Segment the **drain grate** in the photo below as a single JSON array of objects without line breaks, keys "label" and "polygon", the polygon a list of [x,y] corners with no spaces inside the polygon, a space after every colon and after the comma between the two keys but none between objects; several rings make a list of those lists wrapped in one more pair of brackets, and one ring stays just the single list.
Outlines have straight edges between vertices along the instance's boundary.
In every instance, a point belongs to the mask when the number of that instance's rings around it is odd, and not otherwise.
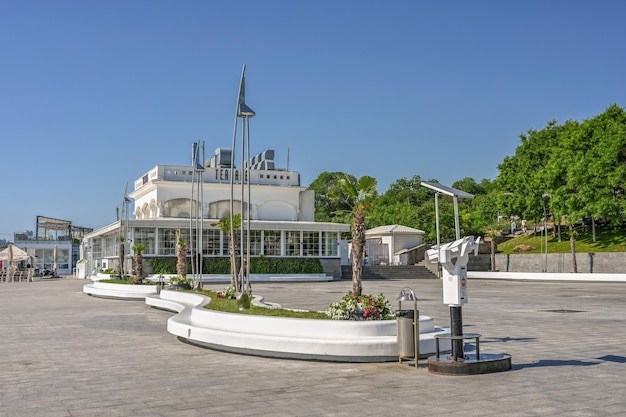
[{"label": "drain grate", "polygon": [[540,310],[544,312],[557,313],[576,313],[587,312],[582,310],[577,310],[559,309],[556,309],[552,310]]}]

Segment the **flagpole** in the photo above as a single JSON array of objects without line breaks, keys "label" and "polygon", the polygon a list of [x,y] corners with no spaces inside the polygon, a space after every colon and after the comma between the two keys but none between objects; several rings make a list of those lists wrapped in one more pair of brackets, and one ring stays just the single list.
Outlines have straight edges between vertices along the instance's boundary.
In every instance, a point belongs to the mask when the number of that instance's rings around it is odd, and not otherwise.
[{"label": "flagpole", "polygon": [[[249,132],[246,131],[249,125],[249,119],[257,114],[245,104],[245,73],[246,65],[244,64],[242,70],[236,114],[233,132],[233,144],[231,152],[231,174],[230,183],[231,187],[230,210],[230,228],[231,238],[233,237],[234,227],[233,223],[234,207],[234,167],[236,143],[237,134],[238,118],[242,118],[241,159],[240,177],[241,193],[241,201],[240,208],[241,216],[240,235],[241,239],[240,246],[241,279],[241,285],[237,279],[237,291],[244,291],[244,277],[248,277],[249,271],[249,267],[244,268],[244,257],[249,266],[249,244],[250,201],[247,202],[248,206],[244,211],[246,181],[248,184],[248,200],[250,200],[249,181],[249,167],[245,160],[246,146],[246,137],[248,137],[248,160],[249,158]],[[247,236],[244,230],[244,222],[247,221]],[[244,250],[244,235],[246,238],[246,250]],[[249,291],[251,289],[248,278],[247,286]]]},{"label": "flagpole", "polygon": [[232,260],[236,255],[230,253],[231,246],[234,251],[234,244],[233,240],[234,236],[234,167],[237,134],[238,120],[240,112],[240,103],[242,102],[242,98],[244,79],[246,66],[244,63],[242,70],[238,93],[238,97],[235,114],[233,132],[233,136],[230,160],[231,167],[230,172],[230,199],[229,220],[230,218],[229,227],[230,227],[228,240],[228,251],[229,261],[231,264],[231,276],[235,273],[235,286],[236,291],[239,291],[238,284],[238,280],[236,277],[237,271],[233,269]]}]

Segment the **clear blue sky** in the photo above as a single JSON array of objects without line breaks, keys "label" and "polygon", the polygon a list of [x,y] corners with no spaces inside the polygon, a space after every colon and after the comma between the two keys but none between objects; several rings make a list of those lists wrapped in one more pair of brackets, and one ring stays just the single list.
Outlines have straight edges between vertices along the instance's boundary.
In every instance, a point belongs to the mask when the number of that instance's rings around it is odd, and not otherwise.
[{"label": "clear blue sky", "polygon": [[308,185],[324,170],[377,177],[381,193],[395,180],[416,175],[448,184],[466,177],[495,179],[504,156],[514,154],[521,132],[543,128],[549,120],[585,119],[603,112],[611,103],[626,106],[626,24],[626,1],[371,1],[367,0],[273,1],[134,1],[4,0],[0,5],[0,156],[3,178],[0,189],[0,238],[11,239],[14,231],[34,230],[37,214],[69,220],[77,225],[97,228],[115,221],[115,209],[121,202],[125,187],[157,164],[190,164],[192,142],[205,139],[208,154],[218,147],[230,147],[239,79],[243,64],[247,65],[247,103],[258,113],[250,124],[252,153],[275,148],[277,166],[286,167],[289,148],[291,169],[301,171],[302,185]]}]

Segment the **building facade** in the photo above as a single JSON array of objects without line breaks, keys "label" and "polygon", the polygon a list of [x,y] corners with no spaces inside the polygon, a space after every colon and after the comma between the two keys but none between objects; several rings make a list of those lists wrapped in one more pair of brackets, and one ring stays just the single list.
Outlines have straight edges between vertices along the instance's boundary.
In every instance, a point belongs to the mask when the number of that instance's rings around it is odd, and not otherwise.
[{"label": "building facade", "polygon": [[[222,232],[218,223],[228,216],[232,207],[234,213],[243,213],[243,228],[250,231],[248,256],[285,257],[318,257],[330,275],[340,278],[334,271],[340,271],[340,234],[350,231],[347,224],[314,222],[314,192],[300,185],[299,172],[275,168],[273,159],[274,151],[268,150],[246,161],[243,169],[234,168],[230,149],[218,148],[212,157],[199,167],[174,165],[157,165],[136,180],[128,201],[134,200],[133,208],[126,209],[127,215],[113,223],[85,236],[83,243],[83,258],[88,276],[106,268],[119,268],[120,237],[125,237],[127,259],[124,270],[130,270],[126,263],[131,263],[131,249],[133,244],[138,243],[145,245],[144,258],[176,257],[177,232],[189,242],[201,242],[201,251],[204,258],[228,256],[228,235]],[[197,236],[198,230],[202,230],[201,241]]]},{"label": "building facade", "polygon": [[52,271],[58,275],[72,275],[80,258],[81,241],[86,234],[92,232],[92,228],[73,225],[71,221],[42,216],[37,216],[35,232],[14,233],[14,242],[16,246],[26,251],[30,259],[21,263],[21,267],[31,264],[37,274],[42,274],[46,271]]}]

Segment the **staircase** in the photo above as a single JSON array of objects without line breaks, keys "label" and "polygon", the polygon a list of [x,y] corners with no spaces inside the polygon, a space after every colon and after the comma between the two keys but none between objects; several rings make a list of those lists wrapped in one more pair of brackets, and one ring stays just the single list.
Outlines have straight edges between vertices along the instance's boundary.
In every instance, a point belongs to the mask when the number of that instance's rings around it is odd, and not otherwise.
[{"label": "staircase", "polygon": [[[397,279],[435,279],[438,277],[434,274],[423,265],[416,265],[384,266],[363,266],[362,278],[363,280],[372,279],[388,279],[392,280]],[[342,279],[351,280],[352,278],[352,268],[350,264],[346,266],[342,266]]]}]

